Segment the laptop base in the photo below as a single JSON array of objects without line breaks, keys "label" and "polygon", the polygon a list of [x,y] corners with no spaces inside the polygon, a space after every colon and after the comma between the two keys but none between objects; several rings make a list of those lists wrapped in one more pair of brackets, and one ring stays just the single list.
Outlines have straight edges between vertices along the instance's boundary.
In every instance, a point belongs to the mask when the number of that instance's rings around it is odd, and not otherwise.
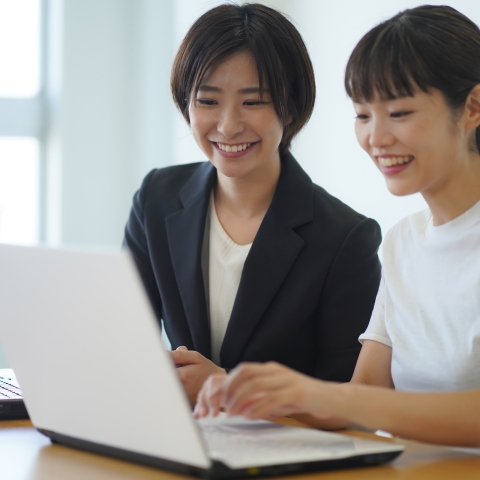
[{"label": "laptop base", "polygon": [[204,469],[144,454],[80,439],[43,429],[38,429],[38,431],[48,437],[54,443],[90,452],[152,467],[167,470],[186,475],[209,479],[264,477],[295,474],[349,468],[356,468],[364,466],[373,466],[394,460],[402,451],[376,453],[345,458],[310,462],[253,467],[245,469],[231,469],[221,462],[213,460],[211,469]]},{"label": "laptop base", "polygon": [[13,399],[11,400],[6,399],[1,401],[0,406],[0,420],[11,420],[28,419],[29,417],[27,410],[22,400]]}]

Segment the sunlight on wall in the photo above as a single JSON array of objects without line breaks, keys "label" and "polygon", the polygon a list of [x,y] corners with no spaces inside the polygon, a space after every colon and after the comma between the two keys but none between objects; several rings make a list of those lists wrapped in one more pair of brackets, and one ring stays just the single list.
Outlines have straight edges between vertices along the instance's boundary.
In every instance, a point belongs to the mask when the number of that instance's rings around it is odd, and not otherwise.
[{"label": "sunlight on wall", "polygon": [[34,138],[10,137],[0,137],[0,242],[24,244],[34,244],[38,243],[39,205],[39,149],[38,140]]}]

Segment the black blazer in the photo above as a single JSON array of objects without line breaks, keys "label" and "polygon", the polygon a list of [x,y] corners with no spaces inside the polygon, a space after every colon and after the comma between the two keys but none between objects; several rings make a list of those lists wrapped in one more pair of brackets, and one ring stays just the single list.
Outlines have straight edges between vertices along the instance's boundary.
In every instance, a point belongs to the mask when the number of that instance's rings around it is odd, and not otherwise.
[{"label": "black blazer", "polygon": [[[282,171],[273,199],[256,236],[244,266],[238,291],[220,354],[222,368],[232,369],[241,361],[276,361],[312,376],[341,382],[350,380],[360,349],[358,337],[366,329],[372,310],[380,278],[380,266],[376,252],[381,240],[380,228],[374,220],[365,218],[313,183],[290,153],[282,156]],[[208,162],[169,167],[151,171],[134,197],[132,210],[126,227],[124,243],[132,252],[158,319],[162,320],[173,348],[183,345],[211,359],[210,329],[201,263],[201,253],[210,193],[217,180],[215,168]]]}]

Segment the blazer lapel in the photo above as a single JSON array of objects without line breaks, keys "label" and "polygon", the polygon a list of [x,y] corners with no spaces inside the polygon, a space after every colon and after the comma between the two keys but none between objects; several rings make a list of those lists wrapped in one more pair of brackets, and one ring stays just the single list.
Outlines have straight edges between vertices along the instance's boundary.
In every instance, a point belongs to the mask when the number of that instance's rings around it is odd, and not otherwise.
[{"label": "blazer lapel", "polygon": [[238,291],[220,354],[222,366],[232,368],[240,361],[241,355],[256,327],[287,275],[304,245],[304,240],[295,232],[294,228],[313,221],[313,184],[308,176],[289,153],[282,157],[282,170],[275,194],[258,232],[245,263]]},{"label": "blazer lapel", "polygon": [[211,358],[211,351],[210,328],[208,317],[204,282],[201,266],[202,243],[203,243],[205,224],[211,190],[216,180],[216,169],[207,161],[195,173],[180,192],[180,199],[184,208],[166,217],[167,234],[173,267],[184,309],[191,332],[195,349],[207,358]]}]

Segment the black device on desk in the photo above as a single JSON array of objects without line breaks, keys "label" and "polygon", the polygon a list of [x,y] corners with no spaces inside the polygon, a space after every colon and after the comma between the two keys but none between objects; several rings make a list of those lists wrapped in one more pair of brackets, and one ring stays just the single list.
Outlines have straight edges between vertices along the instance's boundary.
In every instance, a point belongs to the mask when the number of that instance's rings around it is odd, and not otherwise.
[{"label": "black device on desk", "polygon": [[0,419],[4,420],[13,419],[29,419],[28,413],[24,404],[21,390],[12,369],[0,369]]}]

